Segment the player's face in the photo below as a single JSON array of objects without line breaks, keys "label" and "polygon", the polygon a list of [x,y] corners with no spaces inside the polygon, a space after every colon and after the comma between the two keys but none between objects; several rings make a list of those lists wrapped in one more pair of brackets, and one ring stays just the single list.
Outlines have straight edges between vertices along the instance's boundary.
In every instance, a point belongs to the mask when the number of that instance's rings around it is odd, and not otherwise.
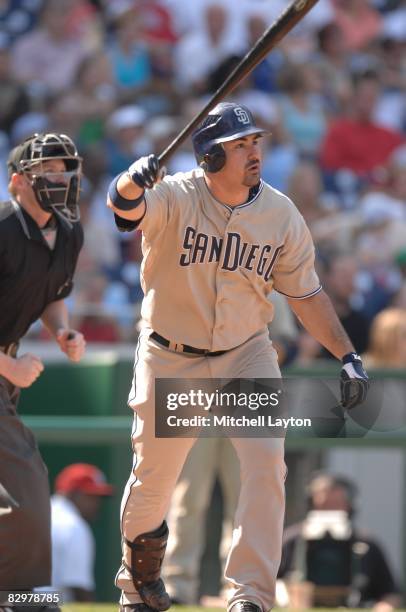
[{"label": "player's face", "polygon": [[62,159],[55,158],[37,164],[33,164],[30,168],[29,173],[34,176],[38,174],[44,176],[48,180],[53,183],[68,183],[68,178],[66,175],[66,168],[65,161]]},{"label": "player's face", "polygon": [[229,142],[223,143],[226,154],[226,163],[223,169],[224,177],[227,175],[236,183],[249,187],[255,186],[260,180],[262,156],[262,152],[260,143],[261,135],[254,134]]},{"label": "player's face", "polygon": [[43,214],[51,214],[48,212],[44,212],[36,198],[34,190],[31,182],[34,177],[38,175],[42,176],[51,183],[67,184],[69,180],[69,174],[66,170],[65,160],[56,158],[51,160],[33,164],[24,174],[14,174],[12,179],[13,189],[12,193],[17,197],[18,201],[26,205],[34,212],[40,211]]}]

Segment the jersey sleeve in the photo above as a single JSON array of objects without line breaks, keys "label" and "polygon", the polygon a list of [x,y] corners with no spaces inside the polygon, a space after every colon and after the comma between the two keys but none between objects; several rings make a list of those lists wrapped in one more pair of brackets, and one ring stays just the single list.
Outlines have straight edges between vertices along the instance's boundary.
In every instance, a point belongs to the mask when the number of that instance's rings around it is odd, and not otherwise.
[{"label": "jersey sleeve", "polygon": [[145,196],[146,210],[144,215],[136,228],[142,230],[146,237],[152,237],[160,231],[164,229],[168,223],[175,198],[174,199],[173,184],[169,179],[172,177],[164,177],[166,178],[151,189],[145,191]]},{"label": "jersey sleeve", "polygon": [[287,233],[273,272],[274,283],[273,288],[280,293],[290,298],[297,299],[303,299],[314,295],[320,291],[321,287],[319,279],[314,267],[315,255],[315,251],[313,241],[309,230],[302,216],[292,204],[292,214],[290,219]]}]

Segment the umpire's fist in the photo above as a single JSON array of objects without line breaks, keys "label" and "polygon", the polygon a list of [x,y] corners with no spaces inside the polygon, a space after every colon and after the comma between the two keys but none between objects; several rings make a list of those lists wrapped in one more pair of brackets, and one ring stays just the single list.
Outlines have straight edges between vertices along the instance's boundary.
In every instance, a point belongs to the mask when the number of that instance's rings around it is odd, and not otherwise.
[{"label": "umpire's fist", "polygon": [[340,377],[341,399],[341,403],[344,409],[350,409],[364,402],[366,398],[369,386],[369,381],[368,376],[363,367],[361,358],[355,353],[349,353],[342,358],[343,365]]},{"label": "umpire's fist", "polygon": [[57,331],[56,339],[61,349],[68,357],[71,361],[76,362],[80,361],[85,352],[86,343],[83,334],[77,331],[70,329],[64,329],[62,328]]},{"label": "umpire's fist", "polygon": [[11,371],[6,377],[13,385],[22,388],[26,388],[32,385],[32,384],[40,375],[44,368],[44,366],[40,358],[30,353],[27,353],[13,360]]},{"label": "umpire's fist", "polygon": [[159,161],[156,155],[152,154],[147,157],[142,157],[133,163],[128,170],[128,174],[133,182],[142,189],[151,189],[155,183],[159,181],[162,177],[162,173],[159,166]]}]

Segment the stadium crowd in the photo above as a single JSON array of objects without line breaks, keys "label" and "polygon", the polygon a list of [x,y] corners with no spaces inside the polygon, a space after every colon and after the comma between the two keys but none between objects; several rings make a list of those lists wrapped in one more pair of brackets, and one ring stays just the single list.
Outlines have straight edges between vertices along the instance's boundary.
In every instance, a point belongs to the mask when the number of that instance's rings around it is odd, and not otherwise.
[{"label": "stadium crowd", "polygon": [[[85,178],[80,209],[86,237],[70,302],[76,325],[90,342],[132,342],[137,334],[136,325],[142,293],[140,282],[140,233],[119,234],[105,205],[107,186],[114,175],[126,169],[136,157],[155,151],[158,155],[201,106],[288,2],[284,0],[238,0],[238,11],[231,0],[5,0],[0,5],[0,197],[7,199],[6,159],[10,148],[34,132],[57,130],[74,138],[84,159]],[[403,323],[396,328],[404,335],[406,311],[406,8],[401,0],[320,0],[309,14],[248,77],[231,97],[247,105],[272,135],[264,143],[263,179],[292,198],[310,227],[316,245],[318,272],[358,353],[367,351],[370,328],[379,312],[395,307]],[[304,364],[326,354],[303,330],[297,334],[288,359]],[[171,158],[167,172],[186,171],[196,164],[189,141]],[[30,338],[43,337],[43,331],[34,325]],[[406,366],[404,350],[395,365]]]}]

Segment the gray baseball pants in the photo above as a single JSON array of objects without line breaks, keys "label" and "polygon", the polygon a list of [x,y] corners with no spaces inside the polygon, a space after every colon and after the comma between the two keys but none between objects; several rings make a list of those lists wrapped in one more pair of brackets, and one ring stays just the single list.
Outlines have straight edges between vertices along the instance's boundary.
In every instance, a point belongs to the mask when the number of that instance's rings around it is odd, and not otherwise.
[{"label": "gray baseball pants", "polygon": [[[151,330],[144,329],[140,337],[136,355],[135,375],[129,401],[135,412],[132,439],[134,454],[133,469],[124,491],[121,508],[121,531],[126,540],[133,541],[138,535],[157,529],[166,517],[175,485],[187,456],[195,440],[188,438],[155,438],[155,425],[154,386],[156,378],[279,378],[280,374],[276,354],[266,330],[251,338],[242,345],[220,356],[210,357],[176,352],[163,347],[148,337]],[[280,438],[231,438],[240,463],[241,490],[235,516],[232,542],[225,569],[225,577],[229,587],[228,607],[241,600],[250,600],[265,611],[270,609],[274,603],[276,577],[280,562],[285,501],[284,482],[286,471],[284,460],[284,440]],[[123,564],[116,575],[116,584],[122,591],[121,604],[142,602],[131,576]],[[123,542],[123,559],[127,565],[131,565],[130,548]]]}]

